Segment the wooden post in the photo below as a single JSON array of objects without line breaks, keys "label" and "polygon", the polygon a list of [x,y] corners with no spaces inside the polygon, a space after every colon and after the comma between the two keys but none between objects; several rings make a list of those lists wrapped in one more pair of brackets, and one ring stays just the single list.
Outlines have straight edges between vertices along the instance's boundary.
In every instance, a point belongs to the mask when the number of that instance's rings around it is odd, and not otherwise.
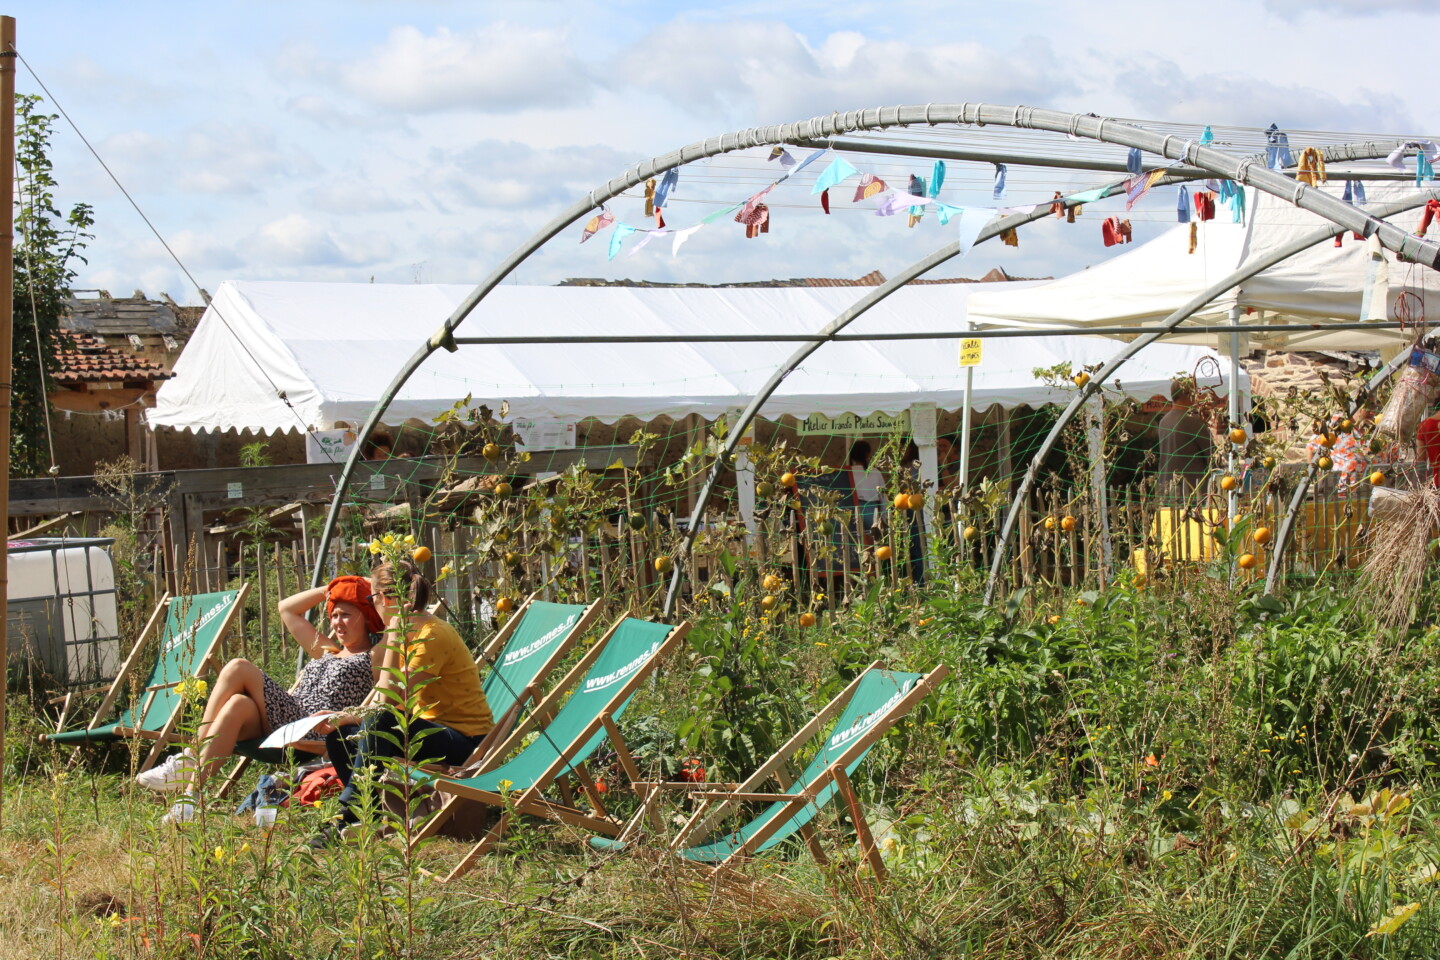
[{"label": "wooden post", "polygon": [[[13,212],[15,151],[15,126],[16,22],[13,17],[0,16],[0,185],[0,261],[0,498],[9,516],[9,484],[13,361],[12,350],[13,316]],[[8,549],[0,558],[0,678],[8,678]],[[0,683],[0,823],[3,823],[3,773],[6,754],[6,683]]]}]

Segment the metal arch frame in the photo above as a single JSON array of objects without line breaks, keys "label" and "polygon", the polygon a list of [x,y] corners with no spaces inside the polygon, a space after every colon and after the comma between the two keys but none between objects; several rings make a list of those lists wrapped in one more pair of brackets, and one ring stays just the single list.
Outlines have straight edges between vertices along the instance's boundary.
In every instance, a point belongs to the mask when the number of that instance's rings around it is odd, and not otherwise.
[{"label": "metal arch frame", "polygon": [[[321,584],[336,523],[362,448],[400,389],[431,354],[439,349],[457,350],[453,332],[500,282],[552,237],[610,199],[656,175],[693,161],[757,146],[830,139],[843,133],[922,124],[932,127],[940,123],[990,125],[1042,130],[1135,148],[1268,192],[1364,236],[1377,235],[1383,246],[1433,268],[1440,264],[1440,246],[1379,222],[1343,202],[1256,164],[1256,157],[1238,158],[1169,134],[1154,133],[1122,120],[1021,106],[999,106],[968,102],[960,104],[929,104],[852,111],[786,124],[761,126],[702,140],[639,164],[573,204],[503,260],[454,310],[438,330],[407,360],[380,397],[363,426],[339,477],[321,535],[311,585]],[[679,582],[679,566],[666,603],[667,611]],[[1375,147],[1368,144],[1354,147],[1367,152]]]},{"label": "metal arch frame", "polygon": [[[1338,225],[1319,228],[1278,251],[1226,276],[1172,313],[1155,328],[1130,343],[1100,369],[1066,406],[1036,452],[1012,501],[996,547],[984,594],[984,604],[992,603],[1020,511],[1044,460],[1054,447],[1061,433],[1091,395],[1100,391],[1104,383],[1122,366],[1145,347],[1161,339],[1205,305],[1259,273],[1343,232],[1347,229]],[[1423,205],[1427,200],[1440,197],[1440,190],[1430,189],[1390,203],[1370,207],[1374,216],[1381,219]],[[1283,550],[1283,543],[1277,543],[1277,551]],[[1288,528],[1281,532],[1288,535]]]}]

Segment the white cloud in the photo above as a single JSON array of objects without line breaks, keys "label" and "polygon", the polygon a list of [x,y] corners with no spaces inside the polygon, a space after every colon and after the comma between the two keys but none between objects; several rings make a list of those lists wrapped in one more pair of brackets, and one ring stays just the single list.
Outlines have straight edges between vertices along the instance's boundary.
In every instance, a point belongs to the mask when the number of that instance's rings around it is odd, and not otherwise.
[{"label": "white cloud", "polygon": [[606,146],[570,146],[539,150],[518,142],[480,141],[459,150],[433,150],[417,180],[421,187],[442,207],[532,209],[546,207],[573,200],[605,180],[622,172],[634,158]]},{"label": "white cloud", "polygon": [[1437,11],[1433,0],[1263,0],[1263,7],[1282,17],[1292,19],[1308,14],[1321,15],[1336,14],[1360,17],[1376,16],[1388,13],[1423,14],[1433,14]]},{"label": "white cloud", "polygon": [[1404,102],[1397,96],[1353,88],[1355,99],[1348,102],[1322,90],[1299,84],[1282,84],[1239,73],[1188,73],[1172,61],[1158,58],[1138,58],[1121,64],[1115,75],[1115,86],[1132,100],[1139,116],[1158,117],[1177,122],[1216,123],[1264,127],[1274,122],[1289,128],[1410,133],[1414,122]]},{"label": "white cloud", "polygon": [[296,212],[265,224],[243,245],[252,264],[285,270],[307,267],[353,267],[361,265],[372,265],[389,257],[392,251],[390,244],[379,237],[359,235],[341,240],[324,226]]},{"label": "white cloud", "polygon": [[393,28],[384,42],[362,57],[348,62],[313,60],[294,53],[284,59],[289,68],[325,82],[364,102],[388,111],[418,113],[463,110],[509,113],[535,107],[562,107],[589,102],[597,80],[573,50],[569,36],[562,31],[499,22],[461,33],[441,26],[428,34],[411,25]]},{"label": "white cloud", "polygon": [[123,131],[106,138],[99,145],[99,152],[114,168],[122,183],[132,189],[175,189],[183,193],[254,195],[278,181],[314,174],[317,166],[307,153],[292,148],[282,149],[272,130],[255,124],[237,122],[224,124],[208,123],[194,126],[172,137],[161,137],[142,130]]},{"label": "white cloud", "polygon": [[779,22],[746,21],[704,23],[683,19],[659,26],[617,63],[615,74],[692,110],[747,125],[782,122],[878,104],[921,103],[949,97],[1004,103],[1046,103],[1075,89],[1075,83],[1044,41],[1033,41],[1014,55],[974,42],[942,42],[930,44],[868,38],[852,31],[834,32],[814,47],[791,27]]}]

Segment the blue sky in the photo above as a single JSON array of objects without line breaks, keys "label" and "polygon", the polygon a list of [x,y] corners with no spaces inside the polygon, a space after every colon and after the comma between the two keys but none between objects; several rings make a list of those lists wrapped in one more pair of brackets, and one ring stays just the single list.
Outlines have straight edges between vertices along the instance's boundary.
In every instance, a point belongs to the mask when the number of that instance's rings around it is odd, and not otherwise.
[{"label": "blue sky", "polygon": [[[711,4],[514,0],[510,2],[86,3],[51,0],[15,6],[21,51],[205,287],[227,279],[473,282],[568,203],[637,160],[728,130],[880,104],[978,100],[1189,122],[1420,134],[1440,130],[1440,107],[1421,91],[1440,17],[1432,0],[1221,0],[1203,7],[1123,2],[719,2]],[[898,219],[823,215],[798,188],[766,237],[748,242],[731,223],[705,229],[673,260],[667,243],[608,262],[602,242],[580,246],[566,233],[514,277],[521,282],[549,283],[571,275],[707,281],[893,272],[949,239],[932,217],[911,231]],[[64,125],[54,137],[61,203],[83,200],[97,207],[96,237],[77,285],[125,293],[136,287],[196,303],[196,294]],[[1098,216],[1074,226],[1046,225],[1013,249],[987,244],[945,272],[975,276],[998,264],[1018,275],[1059,275],[1103,258]],[[682,227],[714,209],[696,200],[742,199],[766,167],[758,158],[683,176],[670,221]],[[951,202],[979,201],[982,176],[955,168]],[[1034,176],[1013,188],[1011,203],[1044,200],[1054,185]],[[612,207],[623,220],[642,223],[639,201],[622,199]],[[1159,212],[1137,222],[1137,240],[1165,228]],[[22,68],[20,89],[37,89]]]}]

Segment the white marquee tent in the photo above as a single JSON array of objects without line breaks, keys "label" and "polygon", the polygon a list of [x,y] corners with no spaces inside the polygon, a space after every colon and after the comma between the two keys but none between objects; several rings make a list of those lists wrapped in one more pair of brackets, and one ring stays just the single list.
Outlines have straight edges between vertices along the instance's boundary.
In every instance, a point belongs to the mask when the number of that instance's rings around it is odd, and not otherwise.
[{"label": "white marquee tent", "polygon": [[[1216,220],[1198,224],[1198,249],[1189,254],[1189,227],[1181,224],[1148,242],[1090,268],[1056,280],[1019,289],[978,289],[969,300],[969,319],[979,327],[1151,326],[1231,273],[1293,243],[1327,223],[1323,219],[1253,189],[1247,195],[1248,218],[1244,224],[1229,223],[1230,211],[1219,207]],[[1339,248],[1327,240],[1245,282],[1241,289],[1217,298],[1195,315],[1190,324],[1222,324],[1233,305],[1248,311],[1243,324],[1286,324],[1360,320],[1362,294],[1369,277],[1365,244],[1346,233]],[[1276,335],[1250,334],[1248,348],[1379,350],[1389,356],[1415,337],[1412,330],[1302,332]],[[1395,306],[1407,290],[1439,308],[1440,274],[1411,264],[1398,263],[1388,250],[1378,279],[1386,288],[1385,316],[1396,320]],[[1371,205],[1416,192],[1413,184],[1367,184]],[[1168,342],[1217,344],[1217,336],[1182,331]],[[1422,216],[1420,208],[1388,219],[1413,232]],[[1315,187],[1339,197],[1344,185],[1333,182]],[[1380,315],[1378,297],[1371,314]]]},{"label": "white marquee tent", "polygon": [[[329,428],[337,421],[362,422],[401,366],[470,291],[469,286],[227,281],[220,286],[149,415],[150,424],[193,430],[273,432]],[[745,405],[797,342],[731,343],[467,345],[431,356],[403,388],[385,419],[432,418],[466,394],[491,405],[506,399],[514,416],[565,419],[702,415],[709,420]],[[701,288],[500,286],[457,331],[462,336],[744,334],[815,334],[865,291],[855,288]],[[826,343],[781,385],[762,415],[898,413],[919,402],[957,410],[963,403],[965,375],[958,363],[956,339]],[[1074,392],[1038,383],[1031,371],[1067,360],[1076,366],[1098,363],[1114,355],[1118,345],[1099,337],[1033,337],[985,340],[982,364],[975,369],[973,408],[1068,401]],[[912,285],[894,294],[846,329],[846,333],[962,330],[967,302],[1002,287],[1020,296],[1029,283]],[[1192,371],[1211,349],[1158,343],[1144,352],[1106,392],[1144,398],[1167,393],[1173,374]]]}]

